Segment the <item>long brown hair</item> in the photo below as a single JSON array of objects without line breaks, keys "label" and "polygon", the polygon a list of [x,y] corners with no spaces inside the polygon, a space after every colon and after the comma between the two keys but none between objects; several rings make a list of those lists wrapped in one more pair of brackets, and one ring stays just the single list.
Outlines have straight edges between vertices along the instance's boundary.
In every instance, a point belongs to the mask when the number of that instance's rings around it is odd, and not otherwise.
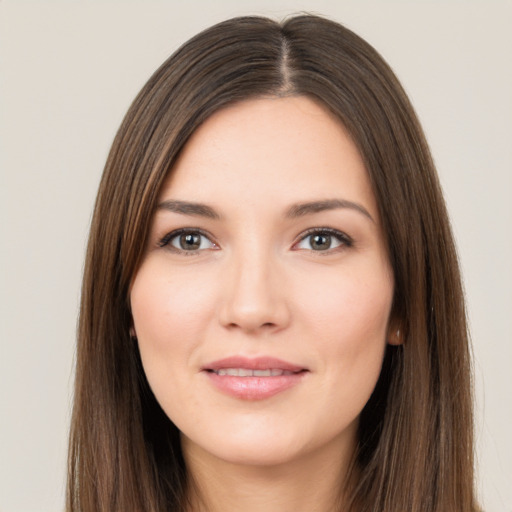
[{"label": "long brown hair", "polygon": [[473,485],[473,454],[470,362],[463,296],[456,253],[442,193],[426,141],[411,104],[390,68],[371,46],[349,30],[324,18],[302,14],[280,23],[261,17],[246,17],[229,20],[204,31],[185,44],[156,71],[133,102],[115,138],[100,185],[91,227],[84,274],[78,334],[75,395],[70,440],[67,510],[75,512],[182,511],[185,507],[186,472],[177,430],[158,405],[146,381],[135,341],[130,336],[131,317],[128,297],[130,284],[141,260],[159,189],[188,138],[208,116],[231,103],[260,96],[309,95],[330,109],[348,129],[365,162],[377,200],[396,284],[392,315],[400,328],[401,346],[388,346],[377,388],[361,414],[356,465],[358,480],[352,494],[352,507],[359,512],[436,512],[476,510]]}]

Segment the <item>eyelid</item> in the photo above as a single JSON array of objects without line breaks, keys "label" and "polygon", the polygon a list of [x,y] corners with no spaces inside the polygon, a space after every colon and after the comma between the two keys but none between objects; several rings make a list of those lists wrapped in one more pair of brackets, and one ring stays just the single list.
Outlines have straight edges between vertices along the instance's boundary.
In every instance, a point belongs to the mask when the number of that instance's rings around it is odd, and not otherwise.
[{"label": "eyelid", "polygon": [[[310,251],[321,254],[328,254],[343,248],[352,247],[354,243],[352,238],[340,230],[328,227],[314,227],[303,231],[292,245],[292,250],[309,250],[297,248],[297,245],[303,241],[309,236],[317,234],[330,236],[336,239],[341,245],[321,251],[316,251],[309,249]],[[173,252],[189,255],[197,254],[207,249],[187,250],[181,250],[170,243],[173,239],[183,234],[197,234],[207,238],[213,246],[207,250],[216,250],[220,249],[219,245],[210,233],[200,228],[190,227],[185,227],[174,230],[168,233],[159,240],[157,244],[159,248],[167,248]]]},{"label": "eyelid", "polygon": [[206,249],[192,250],[188,250],[190,251],[180,249],[172,245],[171,242],[173,239],[183,234],[197,234],[203,236],[209,240],[213,247],[209,248],[209,250],[218,250],[219,248],[218,244],[212,235],[206,231],[200,228],[188,227],[184,228],[180,228],[172,231],[168,233],[158,241],[158,248],[167,248],[173,252],[178,253],[189,255],[198,254]]},{"label": "eyelid", "polygon": [[310,228],[300,234],[292,245],[292,249],[297,250],[309,250],[305,249],[296,248],[296,246],[310,236],[315,234],[328,235],[337,239],[341,245],[337,247],[328,249],[324,251],[315,251],[312,249],[308,249],[312,252],[320,254],[327,254],[345,248],[354,246],[354,242],[352,238],[342,231],[328,227],[317,227],[313,228]]}]

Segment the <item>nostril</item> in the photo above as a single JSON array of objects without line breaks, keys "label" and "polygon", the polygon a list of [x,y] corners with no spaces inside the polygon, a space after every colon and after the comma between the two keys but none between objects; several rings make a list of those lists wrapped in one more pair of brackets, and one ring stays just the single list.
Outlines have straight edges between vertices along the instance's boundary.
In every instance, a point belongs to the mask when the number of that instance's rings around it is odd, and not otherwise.
[{"label": "nostril", "polygon": [[234,322],[230,322],[227,327],[232,329],[241,327],[245,329],[245,330],[252,331],[260,329],[270,329],[274,328],[278,325],[272,322],[267,322],[259,324],[256,322],[252,326],[247,323],[241,322],[240,323]]},{"label": "nostril", "polygon": [[227,295],[219,305],[218,314],[218,318],[223,327],[232,330],[241,329],[247,332],[254,332],[259,330],[263,332],[268,332],[285,327],[288,323],[290,318],[290,313],[283,297],[261,293],[256,290],[252,290],[244,287],[238,282],[238,286],[234,291]]}]

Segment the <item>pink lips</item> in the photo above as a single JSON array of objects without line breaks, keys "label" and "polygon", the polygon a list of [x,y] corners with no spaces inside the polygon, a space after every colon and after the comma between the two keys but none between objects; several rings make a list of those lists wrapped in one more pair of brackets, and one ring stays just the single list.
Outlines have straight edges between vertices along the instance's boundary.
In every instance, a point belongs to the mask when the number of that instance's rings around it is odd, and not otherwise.
[{"label": "pink lips", "polygon": [[239,399],[250,400],[261,400],[269,398],[298,384],[307,372],[307,369],[276,358],[268,357],[248,358],[236,356],[216,361],[206,365],[202,369],[217,389],[224,393]]}]

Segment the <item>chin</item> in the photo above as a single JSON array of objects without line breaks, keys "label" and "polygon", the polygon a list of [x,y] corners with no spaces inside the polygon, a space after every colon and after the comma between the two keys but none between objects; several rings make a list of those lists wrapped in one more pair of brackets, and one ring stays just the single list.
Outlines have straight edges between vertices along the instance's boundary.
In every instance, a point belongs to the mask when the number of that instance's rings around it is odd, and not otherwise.
[{"label": "chin", "polygon": [[207,457],[230,464],[243,466],[264,467],[284,465],[319,455],[326,450],[332,453],[332,450],[341,452],[354,446],[357,428],[357,421],[346,428],[343,435],[328,429],[320,433],[309,431],[308,426],[295,421],[294,429],[288,425],[260,424],[243,427],[240,423],[231,422],[229,427],[212,425],[208,429],[195,430],[190,437],[182,434],[183,451],[193,457],[203,458]]},{"label": "chin", "polygon": [[222,446],[216,445],[214,449],[210,450],[210,454],[218,459],[227,463],[241,466],[264,467],[282,465],[293,461],[300,456],[300,451],[289,446],[280,445],[274,442],[265,441],[259,443],[252,441],[253,442],[223,444]]},{"label": "chin", "polygon": [[295,438],[289,429],[279,429],[280,431],[273,429],[243,429],[237,428],[233,425],[229,430],[221,429],[210,428],[208,433],[205,431],[192,433],[190,437],[182,433],[183,451],[203,457],[208,455],[221,461],[232,464],[250,466],[270,466],[284,464],[295,459],[308,449],[304,440]]}]

